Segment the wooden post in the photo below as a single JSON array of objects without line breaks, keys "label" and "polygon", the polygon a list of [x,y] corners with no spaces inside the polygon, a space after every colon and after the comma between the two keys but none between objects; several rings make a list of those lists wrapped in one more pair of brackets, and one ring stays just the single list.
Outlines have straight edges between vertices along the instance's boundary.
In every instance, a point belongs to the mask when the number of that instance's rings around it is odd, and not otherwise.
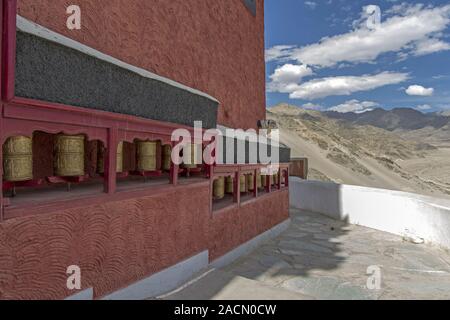
[{"label": "wooden post", "polygon": [[289,167],[287,167],[285,171],[286,176],[285,177],[285,187],[289,187]]},{"label": "wooden post", "polygon": [[[256,169],[254,172],[254,180],[253,178],[254,190],[253,195],[255,198],[258,197],[258,191],[257,182],[259,170],[260,169]],[[259,179],[261,180],[260,177]]]},{"label": "wooden post", "polygon": [[266,189],[267,193],[270,193],[272,188],[271,185],[270,181],[271,175],[269,174],[267,175],[266,176]]},{"label": "wooden post", "polygon": [[234,184],[234,202],[240,205],[240,170],[239,170],[235,173]]},{"label": "wooden post", "polygon": [[283,171],[282,172],[281,166],[278,170],[276,185],[278,190],[281,190],[281,183]]},{"label": "wooden post", "polygon": [[1,93],[3,101],[9,101],[13,99],[15,94],[15,78],[16,44],[16,24],[17,4],[17,0],[3,0],[2,3],[2,49],[1,53],[2,83]]},{"label": "wooden post", "polygon": [[104,156],[105,161],[104,162],[105,167],[104,172],[104,178],[105,176],[104,184],[105,192],[109,194],[114,194],[116,191],[116,182],[117,158],[118,136],[118,128],[110,128],[108,131],[108,140],[106,152]]},{"label": "wooden post", "polygon": [[[0,202],[0,221],[1,223],[4,219],[4,206],[3,187],[3,152],[0,152]],[[0,142],[2,143],[4,142],[3,135],[3,118],[0,118]],[[1,104],[0,112],[3,113],[3,104]]]},{"label": "wooden post", "polygon": [[[170,183],[175,186],[178,185],[178,179],[179,169],[179,165],[176,165],[171,158],[170,176]],[[172,142],[172,150],[174,150],[174,149],[177,144],[176,142]]]}]

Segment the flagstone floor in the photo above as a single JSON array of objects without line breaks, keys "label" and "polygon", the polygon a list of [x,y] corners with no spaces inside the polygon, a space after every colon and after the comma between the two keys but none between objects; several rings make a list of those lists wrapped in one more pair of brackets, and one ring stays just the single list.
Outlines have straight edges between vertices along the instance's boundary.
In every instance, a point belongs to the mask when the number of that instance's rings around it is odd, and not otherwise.
[{"label": "flagstone floor", "polygon": [[164,298],[169,299],[265,299],[271,300],[288,299],[450,299],[450,255],[447,251],[429,245],[406,242],[400,237],[371,229],[339,222],[317,214],[293,209],[291,213],[292,222],[288,230],[275,239],[264,244],[252,253],[219,270],[209,270],[190,283]]}]

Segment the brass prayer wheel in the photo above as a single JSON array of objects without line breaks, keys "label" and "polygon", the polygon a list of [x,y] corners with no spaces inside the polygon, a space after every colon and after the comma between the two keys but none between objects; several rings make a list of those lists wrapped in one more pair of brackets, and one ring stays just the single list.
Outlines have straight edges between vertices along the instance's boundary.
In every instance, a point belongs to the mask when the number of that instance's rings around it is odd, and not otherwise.
[{"label": "brass prayer wheel", "polygon": [[246,177],[245,175],[241,175],[240,178],[240,192],[243,193],[247,193],[246,181]]},{"label": "brass prayer wheel", "polygon": [[278,173],[275,173],[273,176],[273,185],[277,185],[278,183]]},{"label": "brass prayer wheel", "polygon": [[248,174],[247,177],[247,181],[248,191],[254,191],[254,175],[252,174]]},{"label": "brass prayer wheel", "polygon": [[[261,175],[261,179],[262,187],[267,187],[267,179],[268,175]],[[274,180],[273,177],[274,179],[273,175],[269,175],[269,184],[272,185]]]},{"label": "brass prayer wheel", "polygon": [[137,147],[137,171],[157,171],[157,150],[158,142],[139,141],[136,145]]},{"label": "brass prayer wheel", "polygon": [[226,185],[225,192],[228,194],[233,194],[234,192],[234,179],[231,177],[226,177]]},{"label": "brass prayer wheel", "polygon": [[198,165],[202,163],[202,145],[200,144],[187,144],[183,149],[183,161],[185,162],[189,161],[186,159],[190,159],[189,163],[183,163],[183,167],[190,169],[198,168],[197,167]]},{"label": "brass prayer wheel", "polygon": [[265,175],[260,175],[260,179],[261,187],[266,187],[266,180],[267,176]]},{"label": "brass prayer wheel", "polygon": [[3,155],[4,179],[5,181],[16,182],[25,181],[33,179],[33,166],[32,143],[32,139],[24,136],[17,136],[8,138],[3,147]]},{"label": "brass prayer wheel", "polygon": [[213,186],[213,193],[214,199],[219,200],[225,197],[225,179],[224,177],[220,177],[214,181]]},{"label": "brass prayer wheel", "polygon": [[76,136],[63,135],[61,134],[56,136],[55,145],[55,152],[54,165],[55,175],[64,177],[77,176],[82,176],[85,174],[84,167],[85,143],[85,137],[80,135]]},{"label": "brass prayer wheel", "polygon": [[[118,145],[117,151],[116,162],[116,172],[119,173],[123,172],[123,141],[120,141]],[[98,172],[101,174],[105,173],[104,172],[104,154],[105,148],[101,147],[99,148],[97,164]]]},{"label": "brass prayer wheel", "polygon": [[163,148],[163,170],[168,171],[170,172],[172,160],[171,162],[172,146],[170,145],[164,145]]}]

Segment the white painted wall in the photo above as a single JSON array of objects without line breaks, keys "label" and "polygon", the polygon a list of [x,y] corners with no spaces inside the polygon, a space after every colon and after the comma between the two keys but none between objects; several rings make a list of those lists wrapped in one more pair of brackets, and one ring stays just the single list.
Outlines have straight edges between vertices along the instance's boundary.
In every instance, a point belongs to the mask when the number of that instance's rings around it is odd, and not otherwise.
[{"label": "white painted wall", "polygon": [[351,224],[355,224],[399,235],[411,234],[421,238],[427,242],[450,248],[450,201],[408,193],[389,190],[371,188],[312,181],[307,181],[294,177],[290,177],[290,205],[295,208],[320,213],[339,220],[346,220]]}]

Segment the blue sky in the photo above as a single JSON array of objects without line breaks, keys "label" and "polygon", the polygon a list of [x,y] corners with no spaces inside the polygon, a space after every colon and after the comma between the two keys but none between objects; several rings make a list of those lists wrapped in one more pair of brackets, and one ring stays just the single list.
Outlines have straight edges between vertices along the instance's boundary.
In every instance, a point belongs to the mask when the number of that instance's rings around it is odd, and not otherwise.
[{"label": "blue sky", "polygon": [[[410,107],[426,112],[445,110],[450,110],[450,1],[409,1],[404,3],[400,0],[369,1],[331,0],[265,0],[266,40],[267,106],[271,106],[284,102],[311,109],[361,112],[378,107],[389,109],[400,107]],[[367,20],[376,22],[377,7],[381,10],[381,23],[368,25]]]}]

